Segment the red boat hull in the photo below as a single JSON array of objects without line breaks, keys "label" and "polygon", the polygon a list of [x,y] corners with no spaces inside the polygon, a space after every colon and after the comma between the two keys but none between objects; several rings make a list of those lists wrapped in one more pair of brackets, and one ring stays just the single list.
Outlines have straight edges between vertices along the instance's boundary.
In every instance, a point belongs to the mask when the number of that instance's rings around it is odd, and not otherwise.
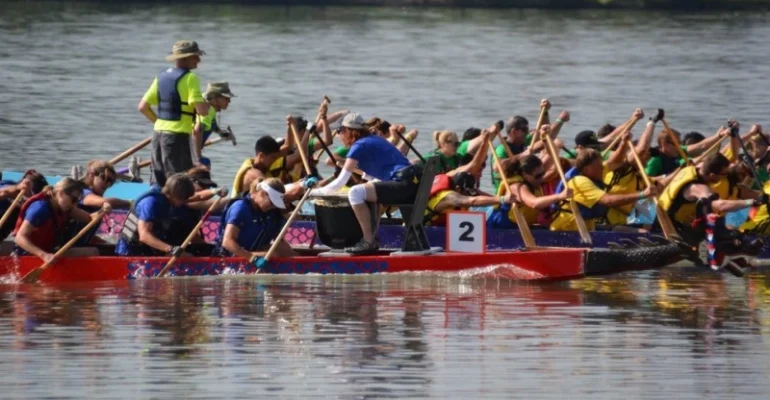
[{"label": "red boat hull", "polygon": [[[424,272],[455,272],[473,270],[479,274],[486,274],[513,279],[534,280],[559,280],[580,278],[584,276],[588,249],[560,248],[522,251],[488,252],[484,254],[440,253],[429,255],[410,255],[406,256],[384,255],[350,257],[346,256],[325,257],[309,256],[275,259],[260,273],[285,274],[354,274]],[[104,256],[100,257],[77,257],[62,259],[40,274],[40,282],[50,283],[125,280],[155,277],[168,261],[168,257],[133,257]],[[190,258],[181,260],[168,271],[170,276],[244,275],[258,273],[254,266],[239,258]],[[36,257],[9,257],[0,257],[0,275],[5,283],[13,283],[43,263]]]}]

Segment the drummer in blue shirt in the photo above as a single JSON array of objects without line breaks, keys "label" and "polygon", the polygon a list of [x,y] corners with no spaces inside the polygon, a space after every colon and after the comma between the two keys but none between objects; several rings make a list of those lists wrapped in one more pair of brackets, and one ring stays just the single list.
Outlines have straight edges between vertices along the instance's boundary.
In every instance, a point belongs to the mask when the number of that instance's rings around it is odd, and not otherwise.
[{"label": "drummer in blue shirt", "polygon": [[379,247],[374,238],[374,228],[370,219],[370,212],[366,204],[368,202],[390,205],[397,204],[408,204],[414,202],[417,193],[422,170],[419,166],[410,164],[407,158],[392,144],[388,140],[376,135],[371,135],[364,125],[364,119],[356,113],[349,113],[344,117],[339,135],[344,146],[350,148],[343,167],[337,178],[323,188],[315,190],[313,194],[327,194],[337,191],[347,183],[356,168],[364,172],[370,182],[353,186],[348,193],[348,198],[363,233],[363,238],[355,245],[344,250],[350,253],[369,253],[377,251]]}]

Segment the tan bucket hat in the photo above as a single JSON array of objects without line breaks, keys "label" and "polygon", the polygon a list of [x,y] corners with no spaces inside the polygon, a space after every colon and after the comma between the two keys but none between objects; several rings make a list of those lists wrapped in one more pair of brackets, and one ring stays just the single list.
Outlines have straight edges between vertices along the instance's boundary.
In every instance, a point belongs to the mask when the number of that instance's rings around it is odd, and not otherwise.
[{"label": "tan bucket hat", "polygon": [[219,82],[211,82],[207,83],[207,87],[203,95],[206,99],[216,96],[220,96],[228,98],[236,97],[231,91],[229,87],[229,83],[225,81]]},{"label": "tan bucket hat", "polygon": [[172,50],[170,55],[166,57],[167,61],[173,61],[193,56],[199,56],[207,54],[199,48],[197,42],[193,41],[178,41],[173,45]]}]

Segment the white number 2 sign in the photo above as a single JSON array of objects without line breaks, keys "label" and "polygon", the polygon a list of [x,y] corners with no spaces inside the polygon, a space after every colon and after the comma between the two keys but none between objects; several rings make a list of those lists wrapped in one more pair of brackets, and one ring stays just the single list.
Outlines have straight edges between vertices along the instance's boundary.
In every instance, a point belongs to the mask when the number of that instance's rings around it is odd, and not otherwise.
[{"label": "white number 2 sign", "polygon": [[486,214],[482,212],[472,212],[455,211],[447,213],[446,236],[447,252],[480,253],[484,253],[486,249]]}]

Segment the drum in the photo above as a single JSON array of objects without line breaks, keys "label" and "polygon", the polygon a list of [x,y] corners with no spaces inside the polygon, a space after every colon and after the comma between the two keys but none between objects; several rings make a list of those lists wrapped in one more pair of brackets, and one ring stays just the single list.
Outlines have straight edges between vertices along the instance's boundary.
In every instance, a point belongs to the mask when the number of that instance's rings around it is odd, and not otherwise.
[{"label": "drum", "polygon": [[[363,236],[360,226],[347,197],[347,194],[331,194],[327,195],[312,196],[310,199],[315,208],[316,224],[316,233],[319,241],[323,244],[333,249],[342,249],[356,244]],[[367,203],[370,213],[373,228],[376,222],[376,215],[374,211],[377,207]]]}]

